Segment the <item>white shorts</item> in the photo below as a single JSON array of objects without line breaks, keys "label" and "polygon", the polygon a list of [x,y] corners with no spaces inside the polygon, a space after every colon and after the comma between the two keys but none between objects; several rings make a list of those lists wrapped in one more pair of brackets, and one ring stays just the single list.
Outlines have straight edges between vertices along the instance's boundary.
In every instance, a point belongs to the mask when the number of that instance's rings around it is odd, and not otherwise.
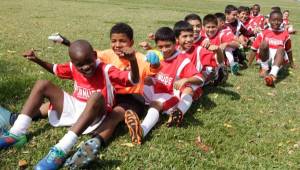
[{"label": "white shorts", "polygon": [[[277,49],[275,49],[269,48],[269,57],[268,62],[272,65],[273,65],[275,58],[275,54],[276,56]],[[284,60],[284,63],[288,63],[289,61],[289,59],[287,53],[285,52],[283,60]]]},{"label": "white shorts", "polygon": [[150,86],[144,85],[144,96],[146,104],[150,104],[151,102],[156,101],[162,103],[164,106],[163,112],[167,112],[171,110],[176,107],[179,101],[178,97],[174,95],[167,93],[155,93],[153,87],[154,86]]},{"label": "white shorts", "polygon": [[[48,116],[49,122],[52,126],[56,127],[63,126],[71,126],[75,124],[81,115],[86,105],[86,102],[79,101],[79,100],[65,92],[64,93],[63,110],[59,119],[59,115],[56,110],[52,110],[51,107],[48,111]],[[83,133],[83,134],[87,134],[93,131],[94,130],[102,123],[106,116],[105,115],[101,117],[103,118],[95,119],[95,120],[92,124],[92,125],[87,128]]]}]

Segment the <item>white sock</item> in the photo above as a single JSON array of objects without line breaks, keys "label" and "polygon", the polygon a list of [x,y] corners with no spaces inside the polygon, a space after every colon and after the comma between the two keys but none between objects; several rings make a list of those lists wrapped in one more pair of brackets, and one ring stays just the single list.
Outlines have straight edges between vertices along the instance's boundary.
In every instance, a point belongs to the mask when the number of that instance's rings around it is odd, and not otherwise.
[{"label": "white sock", "polygon": [[270,74],[276,77],[277,77],[277,73],[278,74],[280,68],[276,65],[273,65],[271,69]]},{"label": "white sock", "polygon": [[12,127],[10,130],[10,134],[11,133],[18,136],[18,135],[22,135],[26,134],[27,130],[29,127],[32,121],[32,118],[29,116],[24,114],[20,114],[17,118]]},{"label": "white sock", "polygon": [[230,65],[231,66],[233,66],[235,64],[234,59],[233,52],[232,54],[232,49],[230,48],[231,49],[226,48],[225,50],[225,54],[227,58]]},{"label": "white sock", "polygon": [[264,61],[261,61],[261,65],[262,69],[267,70],[269,70],[269,62],[268,61],[262,62]]},{"label": "white sock", "polygon": [[183,114],[185,114],[191,106],[193,101],[193,99],[191,95],[187,94],[183,94],[181,97],[181,99],[178,104],[177,107],[180,111],[182,111]]},{"label": "white sock", "polygon": [[64,135],[64,137],[54,146],[62,150],[66,153],[68,153],[75,144],[76,144],[78,137],[74,132],[70,131],[68,131],[68,133]]},{"label": "white sock", "polygon": [[141,125],[141,126],[143,130],[143,136],[145,137],[149,132],[155,125],[158,122],[159,118],[159,111],[156,109],[152,107],[148,109],[148,111],[146,116]]}]

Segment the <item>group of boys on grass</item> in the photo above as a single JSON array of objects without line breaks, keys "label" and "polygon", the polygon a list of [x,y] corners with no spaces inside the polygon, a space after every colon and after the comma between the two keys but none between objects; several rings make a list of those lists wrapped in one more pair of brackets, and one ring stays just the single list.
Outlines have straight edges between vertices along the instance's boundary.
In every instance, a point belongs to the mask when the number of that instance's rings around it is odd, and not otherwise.
[{"label": "group of boys on grass", "polygon": [[[74,90],[72,96],[48,80],[37,80],[28,98],[19,115],[11,128],[4,131],[0,138],[0,149],[5,149],[12,146],[21,147],[27,142],[26,134],[33,118],[48,117],[50,124],[54,126],[72,126],[69,130],[41,161],[36,165],[34,169],[58,169],[64,165],[74,169],[88,165],[91,161],[95,160],[100,149],[105,146],[119,123],[126,121],[133,144],[141,144],[144,138],[157,123],[161,113],[169,115],[167,127],[180,126],[185,114],[193,103],[201,97],[203,86],[224,84],[228,78],[227,67],[234,76],[238,74],[240,66],[245,65],[245,57],[242,50],[250,47],[249,65],[256,58],[261,67],[259,75],[263,77],[267,86],[273,86],[280,68],[288,63],[294,68],[289,31],[292,33],[289,25],[283,25],[283,16],[280,10],[276,9],[271,11],[267,24],[260,12],[260,6],[256,4],[251,8],[242,6],[238,8],[232,5],[226,6],[225,13],[207,14],[202,20],[198,15],[194,14],[187,15],[184,20],[176,22],[173,29],[166,27],[159,28],[151,37],[157,46],[153,49],[148,42],[139,43],[147,51],[146,57],[132,48],[134,43],[132,27],[124,23],[117,23],[111,28],[110,35],[111,49],[100,51],[96,50],[85,40],[70,41],[58,34],[50,36],[49,39],[68,46],[70,61],[62,64],[51,64],[42,60],[31,50],[24,53],[24,57],[62,79],[69,79],[74,81]],[[92,138],[83,143],[73,155],[68,155],[80,135],[91,133]],[[140,116],[144,113],[146,104],[148,107],[145,118],[140,123]],[[50,101],[44,104],[44,98]]]}]

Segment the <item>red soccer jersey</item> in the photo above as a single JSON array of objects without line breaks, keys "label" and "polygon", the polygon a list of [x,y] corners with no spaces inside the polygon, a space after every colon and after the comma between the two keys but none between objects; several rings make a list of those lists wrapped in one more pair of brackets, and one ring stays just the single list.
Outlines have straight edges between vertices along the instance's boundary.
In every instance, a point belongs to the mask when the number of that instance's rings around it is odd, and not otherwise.
[{"label": "red soccer jersey", "polygon": [[251,48],[254,50],[258,50],[260,44],[264,39],[268,44],[270,49],[277,49],[280,47],[284,47],[286,51],[287,52],[291,51],[291,42],[290,37],[288,31],[281,30],[277,31],[274,31],[270,28],[267,29],[260,33],[258,35],[253,43]]},{"label": "red soccer jersey", "polygon": [[[200,46],[201,47],[197,47],[194,51],[194,54],[190,57],[192,62],[195,66],[198,71],[202,71],[207,67],[209,66],[214,68],[217,67],[218,63],[217,62],[216,53]],[[206,37],[210,42],[211,45],[215,45],[219,46],[223,43],[227,43],[232,41],[235,40],[235,37],[231,30],[232,29],[226,28],[223,29],[217,32],[215,36],[210,38],[207,35]]]},{"label": "red soccer jersey", "polygon": [[115,67],[110,65],[106,65],[98,60],[96,63],[97,67],[93,76],[88,78],[83,76],[76,68],[71,62],[66,63],[62,64],[55,64],[53,68],[53,73],[60,78],[65,79],[69,79],[74,81],[74,87],[73,96],[77,99],[81,101],[86,102],[91,95],[95,92],[101,92],[104,97],[106,101],[107,106],[112,107],[114,102],[114,88],[123,88],[127,86],[133,85],[130,78],[130,73],[127,71],[120,71]]},{"label": "red soccer jersey", "polygon": [[289,20],[287,19],[283,19],[283,24],[286,25],[284,26],[289,25]]},{"label": "red soccer jersey", "polygon": [[255,29],[257,27],[258,27],[262,30],[264,29],[264,25],[265,19],[263,15],[259,14],[257,16],[253,16],[253,15],[250,16],[249,27],[252,27],[250,28]]},{"label": "red soccer jersey", "polygon": [[177,51],[174,55],[169,58],[165,59],[161,62],[161,69],[156,75],[154,79],[155,80],[154,91],[156,93],[166,93],[173,94],[173,86],[174,82],[178,80],[183,78],[196,77],[202,80],[203,82],[202,74],[197,71],[194,65],[193,65],[188,57],[184,56],[186,54],[183,54]]}]

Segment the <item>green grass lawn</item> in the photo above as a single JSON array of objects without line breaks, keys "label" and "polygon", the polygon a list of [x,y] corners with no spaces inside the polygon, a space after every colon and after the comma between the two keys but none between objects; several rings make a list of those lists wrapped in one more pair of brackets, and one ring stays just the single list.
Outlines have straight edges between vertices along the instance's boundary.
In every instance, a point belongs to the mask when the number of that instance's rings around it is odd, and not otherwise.
[{"label": "green grass lawn", "polygon": [[[207,88],[205,94],[199,103],[195,103],[187,114],[182,128],[166,128],[163,121],[149,135],[142,146],[132,147],[126,145],[131,142],[125,124],[121,125],[108,147],[102,151],[98,161],[91,165],[92,169],[274,169],[295,169],[300,168],[300,111],[298,106],[300,99],[300,80],[299,69],[284,71],[279,76],[281,80],[275,88],[267,88],[258,76],[258,68],[254,66],[242,71],[242,76],[230,76],[227,85],[223,87]],[[33,47],[37,50],[40,57],[50,62],[61,62],[68,61],[67,48],[53,44],[47,40],[47,36],[55,32],[59,32],[72,40],[79,39],[88,39],[96,49],[109,49],[109,30],[114,23],[122,21],[130,24],[135,30],[135,44],[146,39],[146,35],[161,26],[171,26],[186,15],[192,12],[197,13],[203,16],[209,13],[222,12],[227,4],[244,5],[251,5],[255,3],[260,3],[264,14],[268,13],[271,6],[278,6],[291,11],[290,19],[296,29],[300,31],[300,2],[288,0],[276,0],[256,1],[235,0],[230,1],[206,0],[109,0],[30,0],[23,1],[10,0],[0,0],[0,105],[14,111],[20,111],[35,81],[39,79],[49,79],[68,91],[72,91],[72,86],[70,82],[62,81],[21,57],[22,52]],[[34,123],[29,130],[29,143],[19,150],[14,148],[0,151],[0,169],[16,169],[18,165],[18,160],[25,159],[29,164],[30,170],[64,134],[68,128],[52,128],[45,119]],[[294,57],[298,66],[300,66],[299,57],[300,52],[299,47],[300,39],[299,35],[292,35]],[[198,135],[211,149],[207,153],[200,150],[194,142]],[[85,140],[89,136],[83,136],[79,140]]]}]

